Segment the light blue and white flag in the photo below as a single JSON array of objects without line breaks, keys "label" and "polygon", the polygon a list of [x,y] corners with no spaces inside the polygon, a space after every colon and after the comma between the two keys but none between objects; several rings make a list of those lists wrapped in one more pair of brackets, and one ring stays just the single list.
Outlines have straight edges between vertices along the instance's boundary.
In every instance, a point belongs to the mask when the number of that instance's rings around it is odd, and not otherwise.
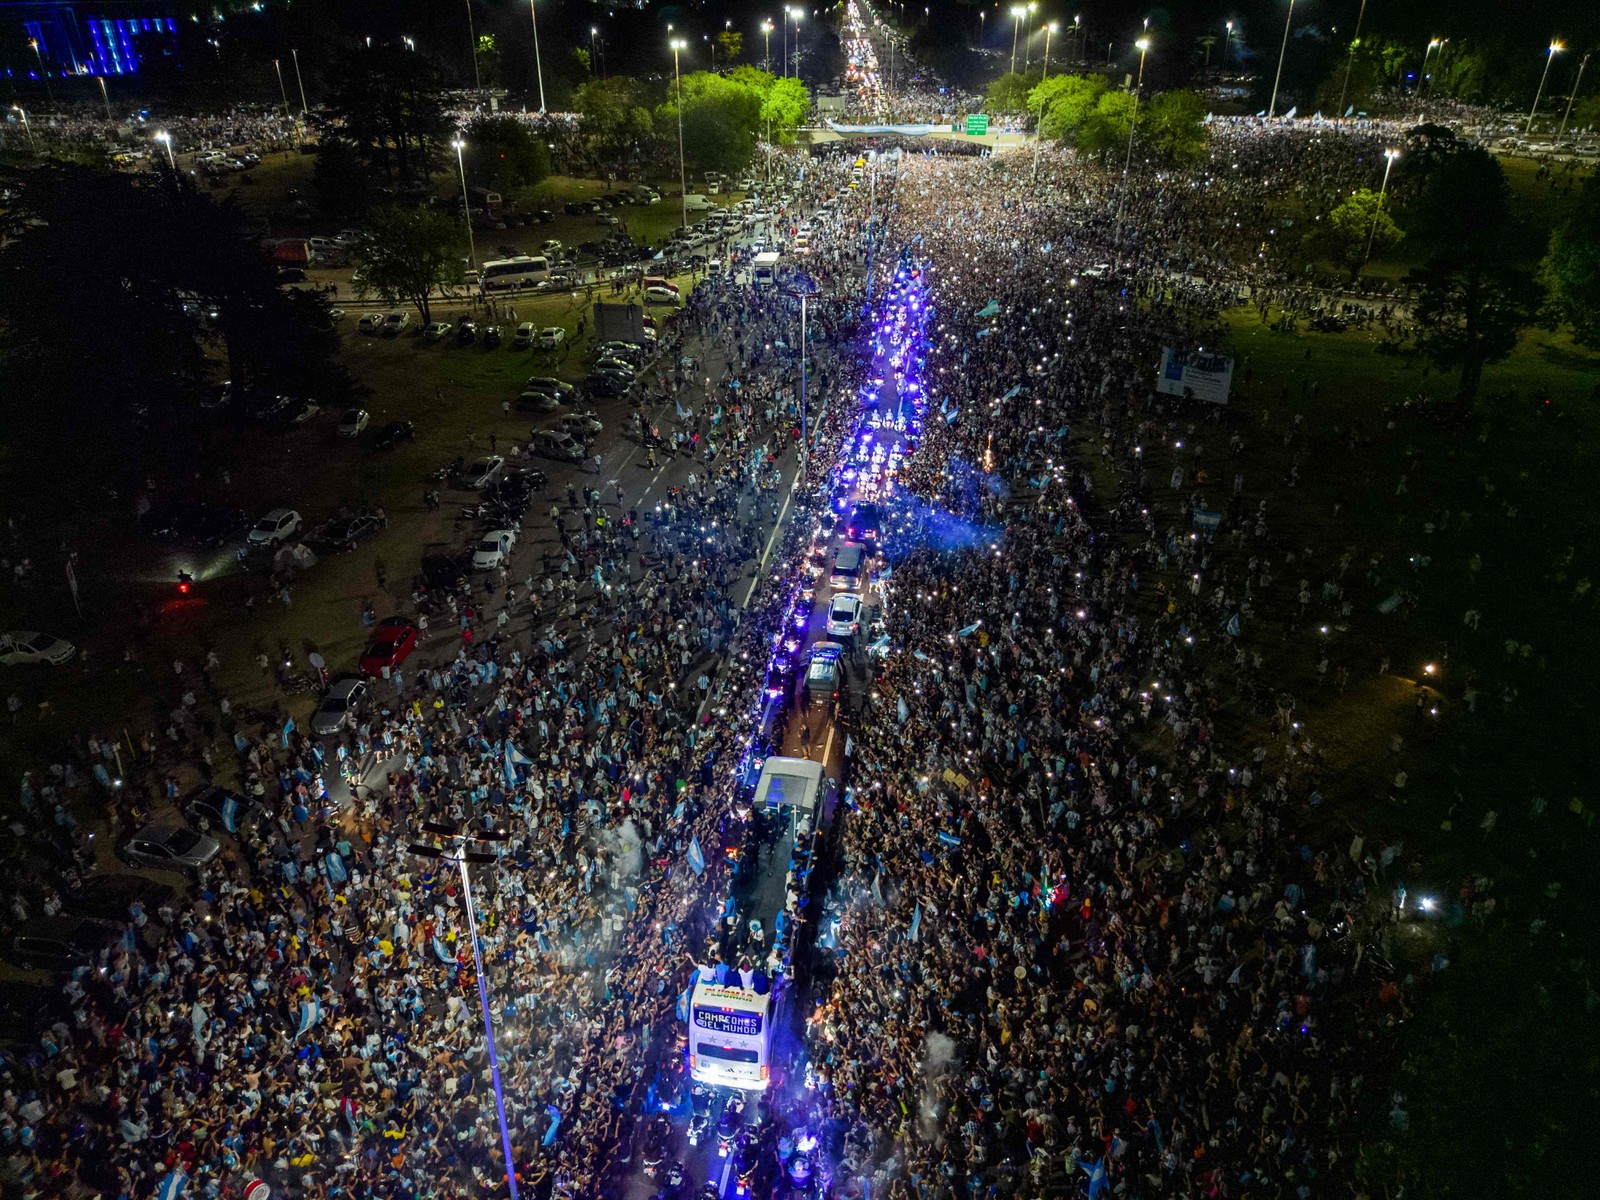
[{"label": "light blue and white flag", "polygon": [[697,876],[703,875],[706,868],[706,861],[701,847],[696,836],[691,838],[691,842],[688,848],[687,855],[688,864]]},{"label": "light blue and white flag", "polygon": [[321,1013],[320,1000],[314,996],[301,1002],[299,1026],[297,1032],[297,1037],[302,1036],[310,1030],[320,1021]]}]

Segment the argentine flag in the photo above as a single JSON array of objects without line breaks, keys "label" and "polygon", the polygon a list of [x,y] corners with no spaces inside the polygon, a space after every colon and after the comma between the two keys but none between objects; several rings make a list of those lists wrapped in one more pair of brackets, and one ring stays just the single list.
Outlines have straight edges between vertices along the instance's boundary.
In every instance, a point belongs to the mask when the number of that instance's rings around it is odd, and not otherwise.
[{"label": "argentine flag", "polygon": [[297,1032],[297,1036],[303,1036],[320,1021],[321,1013],[320,1000],[314,996],[301,1002],[299,1026]]},{"label": "argentine flag", "polygon": [[706,868],[706,862],[703,851],[698,842],[697,836],[691,838],[691,842],[687,852],[687,863],[697,876],[703,875]]}]

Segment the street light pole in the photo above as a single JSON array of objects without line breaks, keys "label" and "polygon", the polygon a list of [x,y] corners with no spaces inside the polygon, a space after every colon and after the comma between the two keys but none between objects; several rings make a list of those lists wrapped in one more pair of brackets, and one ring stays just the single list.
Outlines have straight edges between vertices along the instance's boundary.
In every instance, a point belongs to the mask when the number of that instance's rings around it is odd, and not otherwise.
[{"label": "street light pole", "polygon": [[683,39],[675,38],[670,43],[674,58],[674,66],[678,144],[680,161],[680,189],[682,227],[688,228],[687,211],[687,188],[682,119],[682,100],[679,58],[681,50],[687,45]]},{"label": "street light pole", "polygon": [[1568,101],[1557,138],[1558,143],[1563,139],[1575,98],[1580,89],[1583,74],[1590,57],[1590,53],[1585,53],[1581,61],[1574,84],[1570,92]]},{"label": "street light pole", "polygon": [[[1030,37],[1028,42],[1024,43],[1024,75],[1026,75],[1031,65],[1031,40],[1034,31],[1030,28]],[[1030,0],[1026,5],[1026,12],[1029,17],[1037,10],[1037,0]]]},{"label": "street light pole", "polygon": [[482,90],[478,59],[478,46],[474,26],[472,12],[472,0],[466,0],[466,6],[469,31],[469,42],[475,85],[475,90]]},{"label": "street light pole", "polygon": [[171,135],[164,131],[159,131],[154,135],[157,141],[163,143],[169,162],[169,169],[175,173],[176,169]]},{"label": "street light pole", "polygon": [[1288,13],[1286,17],[1285,29],[1280,49],[1280,53],[1267,115],[1269,120],[1275,118],[1275,107],[1286,49],[1292,21],[1294,0],[1289,0]]},{"label": "street light pole", "polygon": [[1134,106],[1130,121],[1130,132],[1119,196],[1114,233],[1114,245],[1120,245],[1122,214],[1126,195],[1128,175],[1131,167],[1131,159],[1146,55],[1151,44],[1147,37],[1137,40],[1136,45],[1140,52],[1140,62],[1134,96]]},{"label": "street light pole", "polygon": [[308,116],[308,106],[303,81],[298,63],[298,50],[292,48],[291,52],[294,69],[297,81],[297,85],[302,103],[302,110],[303,116]]},{"label": "street light pole", "polygon": [[458,164],[463,195],[464,213],[469,241],[469,263],[476,270],[475,240],[471,224],[470,203],[464,167],[464,140],[458,137],[452,141],[452,147],[456,149],[458,156]]},{"label": "street light pole", "polygon": [[534,0],[529,0],[530,12],[533,31],[533,37],[540,102],[540,112],[542,116],[546,111],[545,91],[543,86],[542,71],[537,23],[536,5]]},{"label": "street light pole", "polygon": [[1013,45],[1010,62],[1010,72],[1015,74],[1015,62],[1021,21],[1026,13],[1026,9],[1021,5],[1014,5],[1011,10],[1014,20]]},{"label": "street light pole", "polygon": [[781,50],[784,59],[783,66],[783,77],[788,78],[788,17],[791,11],[790,5],[784,7],[784,19],[782,23],[781,44]]},{"label": "street light pole", "polygon": [[772,24],[770,20],[764,20],[761,26],[761,31],[764,36],[764,48],[763,69],[770,71],[770,35],[772,28]]},{"label": "street light pole", "polygon": [[1225,41],[1223,61],[1222,65],[1225,68],[1229,63],[1231,51],[1231,41],[1234,28],[1234,22],[1230,20],[1225,23]]},{"label": "street light pole", "polygon": [[288,118],[290,112],[284,80],[281,70],[281,60],[275,58],[273,61],[278,81],[280,85],[280,93],[282,100],[284,117]]},{"label": "street light pole", "polygon": [[1386,164],[1377,205],[1375,209],[1374,216],[1369,232],[1369,237],[1362,263],[1363,271],[1371,255],[1374,242],[1376,229],[1382,209],[1388,181],[1393,162],[1400,156],[1400,151],[1396,149],[1385,149]]},{"label": "street light pole", "polygon": [[800,299],[801,313],[800,360],[800,387],[801,443],[798,467],[800,480],[804,480],[809,458],[809,441],[807,395],[807,370],[808,300],[817,294],[817,290],[811,280],[802,273],[792,293]]},{"label": "street light pole", "polygon": [[26,110],[19,105],[12,104],[12,109],[20,115],[26,134],[30,149],[36,151],[36,144],[33,136],[31,132],[31,127]]},{"label": "street light pole", "polygon": [[[1034,137],[1035,151],[1033,158],[1031,178],[1037,180],[1042,139],[1042,122],[1045,109],[1045,98],[1042,93],[1039,108],[1039,115]],[[1041,92],[1048,75],[1050,39],[1058,26],[1053,22],[1046,26],[1046,38],[1044,64],[1044,70],[1040,86]]]},{"label": "street light pole", "polygon": [[1531,133],[1531,127],[1551,65],[1555,53],[1559,52],[1564,48],[1560,42],[1552,41],[1549,47],[1546,63],[1527,122],[1525,129],[1525,137]]},{"label": "street light pole", "polygon": [[1440,39],[1436,38],[1430,40],[1425,51],[1425,55],[1418,87],[1419,96],[1430,89],[1429,83],[1430,77],[1427,72],[1428,58],[1437,49],[1442,59],[1442,47],[1448,39]]},{"label": "street light pole", "polygon": [[794,34],[794,55],[795,59],[794,70],[794,78],[799,79],[800,46],[799,41],[801,20],[804,14],[804,10],[796,6],[792,12],[795,27]]},{"label": "street light pole", "polygon": [[[1342,119],[1346,107],[1345,102],[1356,50],[1359,44],[1359,38],[1367,0],[1361,0],[1360,7],[1353,37],[1348,52],[1346,70],[1341,88],[1341,92],[1335,119]],[[1231,31],[1231,21],[1229,25]]]},{"label": "street light pole", "polygon": [[468,863],[493,863],[498,860],[495,854],[469,851],[465,846],[468,841],[505,842],[509,835],[499,831],[464,831],[448,825],[426,822],[423,828],[453,842],[454,855],[449,854],[435,846],[414,842],[409,849],[415,855],[453,864],[459,869],[467,915],[493,1088],[510,1200],[519,1200],[518,1182],[506,1114],[487,984],[484,971]]},{"label": "street light pole", "polygon": [[[96,76],[101,91],[106,112],[107,119],[110,120],[112,116],[105,79],[103,75]],[[1580,81],[1581,79],[1581,67],[1580,69]]]},{"label": "street light pole", "polygon": [[54,107],[53,89],[50,84],[49,73],[43,62],[41,45],[37,39],[30,39],[30,47],[34,50],[39,66],[39,72],[47,91],[47,96],[52,107]]}]

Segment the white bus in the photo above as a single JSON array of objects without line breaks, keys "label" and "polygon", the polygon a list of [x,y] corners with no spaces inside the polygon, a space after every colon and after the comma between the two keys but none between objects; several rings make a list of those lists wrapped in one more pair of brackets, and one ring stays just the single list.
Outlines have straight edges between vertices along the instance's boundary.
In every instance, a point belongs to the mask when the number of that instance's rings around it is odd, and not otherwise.
[{"label": "white bus", "polygon": [[485,291],[503,290],[519,287],[529,289],[549,278],[549,259],[543,256],[518,256],[507,259],[487,261],[480,272],[481,285]]},{"label": "white bus", "polygon": [[765,1089],[770,1081],[773,995],[701,979],[697,981],[690,997],[688,1029],[688,1051],[691,1079],[706,1085],[752,1090]]}]

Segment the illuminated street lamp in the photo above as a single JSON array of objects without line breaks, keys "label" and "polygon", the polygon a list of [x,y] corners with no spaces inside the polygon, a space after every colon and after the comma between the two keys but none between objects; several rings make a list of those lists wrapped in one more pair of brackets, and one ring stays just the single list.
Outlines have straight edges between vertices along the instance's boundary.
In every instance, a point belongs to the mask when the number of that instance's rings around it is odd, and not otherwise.
[{"label": "illuminated street lamp", "polygon": [[452,141],[451,145],[457,151],[459,168],[463,197],[464,213],[469,241],[469,259],[471,267],[476,268],[475,240],[471,225],[470,204],[464,167],[464,155],[465,141],[458,137]]},{"label": "illuminated street lamp", "polygon": [[818,294],[818,289],[809,276],[802,272],[794,277],[788,290],[790,295],[797,297],[800,301],[801,328],[800,339],[800,387],[801,443],[798,467],[800,480],[804,480],[809,451],[807,400],[807,302]]},{"label": "illuminated street lamp", "polygon": [[1377,226],[1382,209],[1388,181],[1393,163],[1400,156],[1401,151],[1397,149],[1386,149],[1384,152],[1386,160],[1386,164],[1377,205],[1369,232],[1369,237],[1362,263],[1363,270],[1371,256]]},{"label": "illuminated street lamp", "polygon": [[[1032,167],[1032,179],[1037,180],[1042,138],[1042,124],[1045,108],[1045,96],[1041,94],[1038,122],[1034,137],[1035,150]],[[1044,81],[1048,78],[1050,40],[1058,25],[1053,22],[1046,26],[1046,40],[1044,64],[1044,71],[1040,87],[1042,93]]]},{"label": "illuminated street lamp", "polygon": [[1581,61],[1574,84],[1570,92],[1568,101],[1557,138],[1558,144],[1564,137],[1575,98],[1581,88],[1581,83],[1584,72],[1590,57],[1590,53],[1585,53]]},{"label": "illuminated street lamp", "polygon": [[36,150],[36,144],[33,136],[31,132],[31,127],[26,110],[19,105],[13,104],[12,107],[13,111],[17,112],[21,118],[29,144],[31,150]]},{"label": "illuminated street lamp", "polygon": [[799,79],[799,64],[800,48],[799,41],[801,20],[804,15],[804,10],[796,6],[792,11],[792,17],[795,25],[794,34],[794,54],[795,60],[794,69],[795,77]]},{"label": "illuminated street lamp", "polygon": [[1348,52],[1346,70],[1341,88],[1340,98],[1335,118],[1342,119],[1345,111],[1345,101],[1355,54],[1359,43],[1359,37],[1367,0],[1362,0],[1359,11],[1354,33]]},{"label": "illuminated street lamp", "polygon": [[308,106],[303,81],[298,63],[298,50],[292,48],[291,52],[294,69],[297,81],[297,86],[302,103],[302,116],[308,115]]},{"label": "illuminated street lamp", "polygon": [[1015,60],[1021,21],[1027,14],[1026,6],[1021,5],[1014,5],[1010,12],[1014,19],[1013,48],[1011,53],[1010,68],[1011,73],[1015,74]]},{"label": "illuminated street lamp", "polygon": [[1436,38],[1430,40],[1427,46],[1422,66],[1422,77],[1418,87],[1419,94],[1428,88],[1429,77],[1427,73],[1428,58],[1437,49],[1442,59],[1442,47],[1449,40]]},{"label": "illuminated street lamp", "polygon": [[[1030,38],[1023,43],[1024,53],[1024,72],[1025,76],[1031,64],[1031,38],[1034,32],[1030,27]],[[1026,7],[1026,14],[1030,19],[1037,9],[1037,0],[1028,0]]]},{"label": "illuminated street lamp", "polygon": [[282,99],[283,112],[286,119],[289,114],[289,108],[283,76],[281,70],[281,61],[275,58],[273,61],[278,81],[280,85],[280,95]]},{"label": "illuminated street lamp", "polygon": [[1275,107],[1286,49],[1292,23],[1292,17],[1295,0],[1289,0],[1288,12],[1286,17],[1285,30],[1280,48],[1280,53],[1267,115],[1269,120],[1275,116]]},{"label": "illuminated street lamp", "polygon": [[1525,129],[1525,137],[1531,132],[1531,127],[1548,75],[1555,54],[1563,50],[1564,46],[1555,40],[1549,44],[1546,63],[1527,122]]},{"label": "illuminated street lamp", "polygon": [[498,861],[498,854],[467,849],[469,843],[499,843],[508,840],[509,834],[500,831],[461,830],[452,825],[424,821],[422,829],[451,844],[448,850],[426,843],[412,843],[409,848],[413,855],[457,866],[460,874],[472,948],[500,1134],[510,1200],[519,1200],[517,1177],[506,1115],[487,985],[479,940],[468,864],[490,864]]},{"label": "illuminated street lamp", "polygon": [[542,116],[546,111],[546,106],[542,75],[542,65],[537,27],[537,18],[535,0],[529,0],[530,14],[533,31],[533,38],[540,102],[539,110]]},{"label": "illuminated street lamp", "polygon": [[1140,52],[1140,63],[1134,95],[1134,105],[1130,121],[1130,132],[1119,196],[1114,237],[1114,244],[1120,244],[1121,219],[1126,195],[1128,174],[1131,166],[1131,156],[1137,119],[1142,79],[1146,56],[1151,44],[1149,37],[1143,37],[1135,43]]},{"label": "illuminated street lamp", "polygon": [[1225,22],[1225,42],[1223,60],[1224,68],[1228,65],[1231,48],[1231,43],[1235,24],[1232,20]]},{"label": "illuminated street lamp", "polygon": [[[97,75],[96,78],[101,91],[106,113],[107,119],[110,120],[112,116],[105,79],[103,75]],[[1581,68],[1580,70],[1580,80],[1581,78]]]},{"label": "illuminated street lamp", "polygon": [[773,28],[771,20],[764,20],[760,27],[764,37],[764,50],[763,69],[770,70],[770,34]]},{"label": "illuminated street lamp", "polygon": [[472,0],[466,0],[466,5],[469,34],[469,45],[471,53],[471,58],[474,74],[475,90],[481,90],[481,79],[479,71],[478,54],[478,46],[474,28],[472,12]]},{"label": "illuminated street lamp", "polygon": [[169,169],[175,172],[176,168],[171,135],[165,131],[158,131],[153,137],[164,146],[169,162]]},{"label": "illuminated street lamp", "polygon": [[674,67],[678,142],[680,162],[680,179],[682,214],[682,226],[688,228],[687,211],[687,190],[682,121],[682,107],[681,78],[679,62],[680,52],[686,48],[686,42],[680,38],[673,38],[670,43],[674,58]]}]

